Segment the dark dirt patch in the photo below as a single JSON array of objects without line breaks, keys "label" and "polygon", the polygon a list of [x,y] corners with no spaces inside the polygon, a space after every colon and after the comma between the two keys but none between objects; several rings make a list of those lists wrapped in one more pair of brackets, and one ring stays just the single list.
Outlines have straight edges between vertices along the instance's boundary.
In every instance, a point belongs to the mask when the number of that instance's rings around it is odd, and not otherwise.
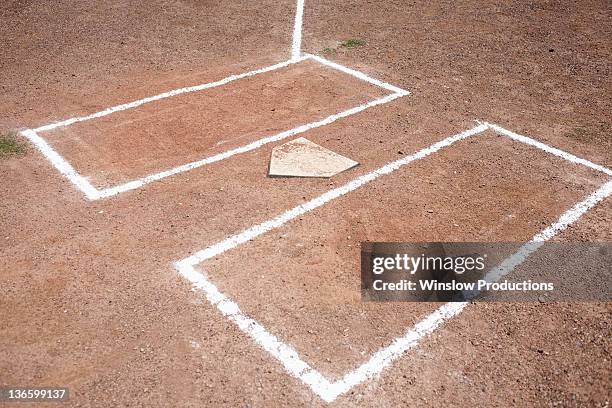
[{"label": "dark dirt patch", "polygon": [[13,131],[11,131],[0,134],[0,159],[5,159],[10,157],[21,156],[25,154],[27,150],[27,146],[25,142],[20,138],[17,132]]},{"label": "dark dirt patch", "polygon": [[612,125],[607,122],[601,122],[586,126],[578,125],[566,133],[565,136],[583,143],[598,146],[607,150],[612,149]]}]

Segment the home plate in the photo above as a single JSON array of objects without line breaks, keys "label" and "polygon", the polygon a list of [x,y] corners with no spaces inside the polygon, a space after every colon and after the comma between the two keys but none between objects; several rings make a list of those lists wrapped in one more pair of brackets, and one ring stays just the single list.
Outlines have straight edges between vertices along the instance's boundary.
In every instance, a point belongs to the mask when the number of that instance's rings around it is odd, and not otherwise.
[{"label": "home plate", "polygon": [[358,165],[359,163],[336,153],[302,137],[276,147],[272,150],[268,175],[272,177],[330,177],[341,172],[354,167]]}]

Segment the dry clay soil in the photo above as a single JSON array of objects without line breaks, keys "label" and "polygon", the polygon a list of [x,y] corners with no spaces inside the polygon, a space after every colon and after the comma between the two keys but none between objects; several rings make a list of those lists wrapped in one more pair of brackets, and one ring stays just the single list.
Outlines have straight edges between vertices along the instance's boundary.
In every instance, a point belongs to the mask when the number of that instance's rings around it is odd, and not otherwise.
[{"label": "dry clay soil", "polygon": [[[310,140],[360,162],[359,166],[330,179],[266,178],[269,154],[274,144],[104,200],[89,202],[31,146],[25,155],[0,161],[0,386],[69,386],[70,401],[61,406],[327,406],[312,391],[295,379],[179,277],[171,263],[398,158],[473,126],[475,118],[490,121],[608,167],[612,165],[610,51],[612,15],[608,1],[561,2],[451,1],[413,2],[308,0],[304,17],[304,51],[321,55],[412,91],[411,95],[303,134]],[[338,379],[436,307],[432,304],[362,304],[359,297],[359,244],[363,241],[525,241],[606,181],[605,176],[487,132],[403,168],[244,245],[199,265],[243,310],[297,350],[303,358],[328,378]],[[70,1],[40,2],[9,0],[0,4],[0,130],[31,128],[180,87],[207,82],[288,59],[295,4],[285,1]],[[480,304],[472,305],[370,381],[357,386],[331,404],[339,406],[608,406],[611,397],[610,303],[566,303]],[[192,94],[42,135],[98,187],[106,187],[237,146],[385,95],[385,91],[308,61],[203,94]],[[566,241],[610,241],[612,202],[608,197],[555,239]],[[365,45],[349,49],[340,43],[350,38],[365,40]]]}]

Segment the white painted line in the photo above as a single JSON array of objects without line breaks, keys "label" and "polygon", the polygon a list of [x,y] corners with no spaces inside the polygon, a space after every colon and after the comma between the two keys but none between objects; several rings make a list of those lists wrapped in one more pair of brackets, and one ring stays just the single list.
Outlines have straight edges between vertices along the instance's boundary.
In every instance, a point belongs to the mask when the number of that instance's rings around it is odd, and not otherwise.
[{"label": "white painted line", "polygon": [[491,123],[484,122],[484,124],[499,134],[520,142],[530,145],[564,159],[575,164],[580,164],[608,175],[608,176],[612,176],[612,170],[584,159],[578,157],[574,155],[543,143],[529,137],[518,134]]},{"label": "white painted line", "polygon": [[541,242],[546,241],[553,237],[576,221],[591,208],[611,195],[612,191],[612,181],[608,181],[594,193],[565,213],[554,223],[532,238],[532,242]]},{"label": "white painted line", "polygon": [[546,242],[575,222],[590,209],[603,200],[612,194],[612,181],[608,181],[593,193],[560,216],[558,220],[537,234],[527,243],[520,247],[518,251],[506,259],[486,274],[483,279],[489,282],[496,282],[505,276],[526,260],[528,256],[537,251]]},{"label": "white painted line", "polygon": [[[270,220],[254,226],[175,263],[175,267],[182,276],[193,284],[194,288],[204,291],[207,299],[261,347],[268,352],[283,365],[289,374],[299,379],[325,401],[330,402],[353,387],[377,375],[421,340],[433,332],[444,322],[456,316],[467,306],[467,302],[447,303],[427,316],[390,344],[377,352],[366,362],[344,376],[340,381],[330,381],[303,360],[293,348],[278,339],[257,322],[242,312],[237,304],[229,299],[201,273],[196,270],[194,266],[283,225],[289,221],[330,201],[356,189],[411,162],[428,156],[458,141],[483,132],[488,129],[489,125],[482,124],[474,128],[443,140],[414,154],[392,162],[372,172],[366,174],[340,187],[329,191]],[[561,215],[557,221],[536,235],[516,253],[503,261],[489,278],[498,278],[508,273],[521,263],[545,241],[550,239],[576,221],[591,208],[612,194],[612,181],[609,181],[592,194]]]},{"label": "white painted line", "polygon": [[[423,319],[401,337],[394,340],[392,344],[380,350],[371,357],[369,361],[346,375],[339,381],[332,384],[333,392],[329,393],[336,396],[348,391],[352,387],[369,379],[379,373],[393,361],[400,357],[409,349],[417,345],[420,340],[433,332],[445,321],[457,316],[469,304],[466,302],[448,302]],[[522,263],[545,242],[564,230],[570,225],[575,222],[591,208],[612,194],[612,181],[610,181],[560,216],[556,222],[534,236],[529,243],[525,244],[514,254],[504,260],[499,265],[486,275],[484,279],[491,282],[497,281]]]},{"label": "white painted line", "polygon": [[332,389],[327,393],[334,398],[325,401],[330,402],[353,387],[379,374],[395,360],[402,356],[408,350],[416,346],[420,340],[434,332],[442,323],[454,317],[462,311],[467,304],[464,302],[457,302],[455,303],[446,303],[424,318],[404,333],[404,335],[395,339],[390,345],[383,348],[376,352],[368,361],[347,374],[340,380],[332,384]]},{"label": "white painted line", "polygon": [[214,82],[181,88],[120,105],[114,106],[86,116],[76,117],[50,124],[34,129],[35,132],[39,132],[48,131],[56,128],[105,116],[118,112],[138,107],[145,104],[167,98],[221,86],[237,80],[276,70],[308,59],[307,57],[303,57],[285,61],[277,64],[244,73],[229,76],[223,79]]},{"label": "white painted line", "polygon": [[[331,190],[316,198],[294,208],[269,221],[259,224],[175,263],[176,268],[182,276],[192,283],[195,288],[204,291],[208,300],[258,344],[280,362],[291,375],[301,380],[325,401],[332,401],[353,381],[359,377],[351,376],[345,382],[332,383],[302,360],[294,349],[279,340],[258,323],[243,313],[238,306],[223,294],[201,273],[195,270],[194,266],[203,261],[222,253],[284,224],[291,220],[332,200],[348,193],[380,177],[389,174],[410,163],[428,156],[456,142],[487,130],[486,125],[480,125],[469,130],[445,139],[415,153],[392,162],[360,177],[338,188]],[[379,352],[377,358],[383,358],[387,354]],[[397,343],[403,345],[405,341]],[[374,365],[370,363],[366,368]],[[369,367],[366,372],[371,372]],[[399,346],[395,345],[391,350]]]},{"label": "white painted line", "polygon": [[397,94],[391,94],[327,117],[321,120],[302,125],[286,131],[260,139],[251,143],[199,160],[157,173],[113,187],[108,188],[101,190],[99,198],[104,198],[116,195],[131,190],[139,188],[150,183],[173,175],[192,170],[199,167],[223,160],[235,155],[251,151],[267,144],[285,139],[312,129],[330,124],[342,118],[353,115],[372,107],[390,102],[402,96]]},{"label": "white painted line", "polygon": [[[37,145],[44,144],[43,154],[59,169],[57,164],[61,162],[64,169],[63,174],[70,178],[73,183],[91,200],[95,200],[110,197],[121,193],[139,188],[152,182],[209,164],[226,159],[232,156],[254,150],[266,144],[282,140],[318,127],[330,124],[341,118],[353,115],[371,107],[387,103],[409,94],[409,92],[369,77],[367,75],[311,55],[305,55],[294,59],[246,73],[231,76],[216,82],[178,89],[147,98],[109,108],[87,116],[73,118],[40,127],[32,131],[36,137]],[[35,132],[48,131],[63,126],[68,126],[72,124],[105,116],[117,112],[137,107],[144,104],[185,93],[198,91],[226,84],[235,80],[275,70],[295,63],[312,59],[387,90],[393,90],[394,93],[368,102],[358,106],[329,116],[321,120],[302,125],[294,128],[212,156],[188,163],[115,186],[103,189],[95,189],[84,177],[79,175],[70,165],[41,138]],[[44,153],[52,151],[51,155]],[[68,172],[66,165],[70,168]]]},{"label": "white painted line", "polygon": [[188,264],[195,265],[203,261],[220,254],[267,232],[283,225],[289,221],[323,205],[356,189],[384,175],[389,174],[410,163],[428,156],[459,141],[487,130],[487,125],[479,125],[473,128],[438,142],[411,155],[405,156],[395,161],[389,163],[373,171],[363,175],[344,185],[331,190],[307,202],[293,208],[268,221],[256,225],[242,232],[228,238],[203,250],[197,252],[184,260]]},{"label": "white painted line", "polygon": [[83,192],[89,200],[95,200],[100,198],[100,192],[90,184],[88,180],[77,173],[75,169],[65,160],[42,138],[34,131],[30,129],[20,131],[20,133],[36,146],[39,151],[46,157],[57,170],[76,186],[76,188]]},{"label": "white painted line", "polygon": [[297,0],[296,10],[292,40],[292,47],[291,60],[298,60],[301,56],[302,29],[303,23],[304,0]]},{"label": "white painted line", "polygon": [[325,390],[330,389],[331,384],[327,379],[301,359],[298,353],[290,346],[278,339],[257,322],[246,315],[241,311],[238,305],[230,300],[223,294],[202,274],[195,270],[193,266],[186,262],[182,261],[176,263],[176,268],[183,277],[193,284],[194,288],[201,290],[205,293],[207,300],[218,308],[221,313],[234,323],[260,346],[280,362],[288,373],[301,380],[313,389],[322,399],[331,401],[331,395],[327,395]]},{"label": "white painted line", "polygon": [[315,60],[322,64],[345,73],[372,84],[383,88],[395,93],[405,96],[410,94],[410,92],[401,88],[379,80],[373,78],[362,72],[352,69],[331,61],[319,56],[310,54],[306,54],[304,55]]}]

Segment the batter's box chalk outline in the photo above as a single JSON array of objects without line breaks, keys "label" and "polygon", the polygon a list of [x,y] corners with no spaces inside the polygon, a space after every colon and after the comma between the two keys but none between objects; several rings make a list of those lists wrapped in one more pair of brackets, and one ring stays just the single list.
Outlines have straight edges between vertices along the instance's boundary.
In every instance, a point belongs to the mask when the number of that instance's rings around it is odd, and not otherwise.
[{"label": "batter's box chalk outline", "polygon": [[[223,293],[201,272],[194,267],[199,264],[269,232],[306,213],[324,205],[377,179],[392,173],[410,163],[427,157],[460,141],[480,134],[489,129],[504,137],[529,145],[578,165],[582,165],[612,177],[612,170],[553,147],[544,144],[529,137],[517,134],[494,124],[478,122],[478,126],[447,138],[417,152],[388,163],[341,186],[330,190],[269,220],[253,226],[175,263],[177,272],[191,283],[194,289],[204,293],[207,300],[249,337],[281,364],[288,373],[305,384],[324,401],[331,402],[357,385],[366,381],[379,374],[394,361],[447,321],[458,315],[467,306],[468,302],[446,303],[372,355],[367,361],[337,380],[328,379],[305,361],[291,346],[272,334],[263,326],[241,311],[240,307]],[[486,279],[496,280],[509,273],[546,242],[575,222],[590,209],[612,194],[612,178],[594,192],[565,212],[553,223],[535,235],[515,253],[504,260],[487,275]]]},{"label": "batter's box chalk outline", "polygon": [[[409,95],[409,91],[371,77],[364,73],[347,67],[312,54],[304,54],[286,61],[252,71],[226,77],[218,81],[177,89],[131,102],[111,107],[95,113],[85,116],[76,117],[31,129],[20,130],[20,133],[25,137],[50,161],[53,166],[90,200],[97,200],[114,196],[132,190],[140,188],[150,183],[184,172],[227,159],[233,156],[255,150],[267,144],[280,141],[316,128],[328,125],[342,118],[354,115],[372,107],[388,103],[398,98]],[[204,158],[107,188],[97,188],[91,184],[87,177],[78,173],[73,166],[52,147],[40,134],[44,132],[82,122],[95,119],[164,99],[188,93],[201,91],[225,85],[231,82],[284,68],[308,60],[315,61],[322,65],[352,76],[366,82],[391,92],[390,94],[369,101],[365,103],[331,115],[319,120],[304,124],[279,133],[263,137],[253,142]]]}]

